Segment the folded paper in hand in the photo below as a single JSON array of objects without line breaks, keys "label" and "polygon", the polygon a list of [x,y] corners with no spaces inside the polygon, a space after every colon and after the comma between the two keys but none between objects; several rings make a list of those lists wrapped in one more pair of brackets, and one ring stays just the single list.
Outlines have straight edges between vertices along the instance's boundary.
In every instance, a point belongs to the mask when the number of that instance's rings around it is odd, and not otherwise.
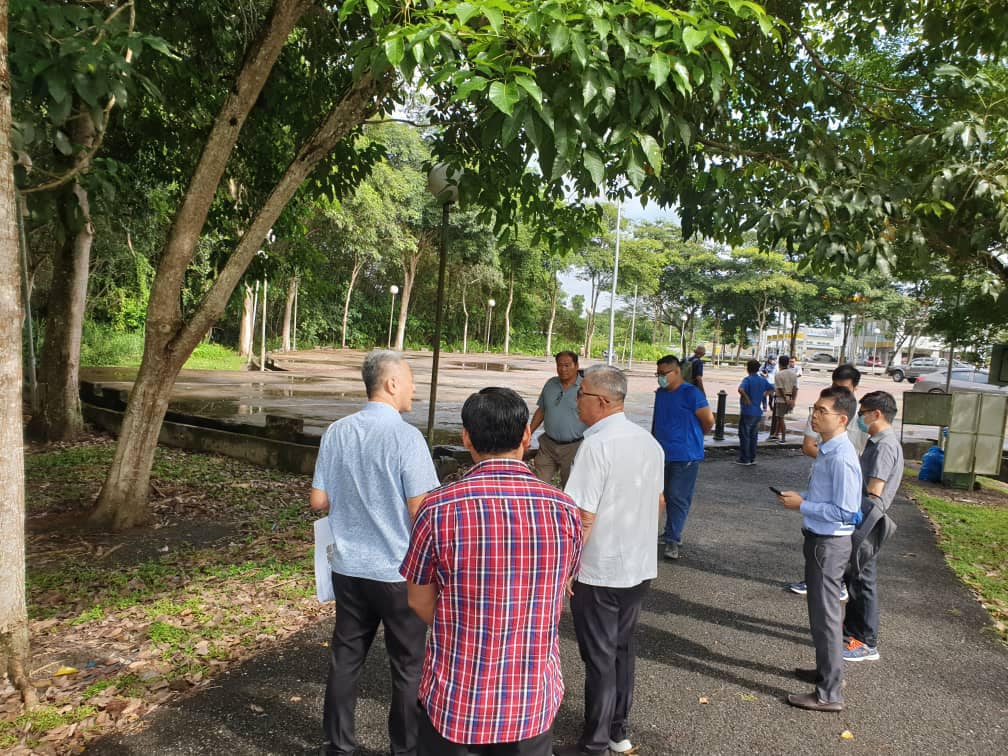
[{"label": "folded paper in hand", "polygon": [[317,597],[320,603],[334,602],[334,593],[332,581],[332,571],[329,559],[329,549],[335,544],[328,516],[314,521],[315,553],[315,573]]}]

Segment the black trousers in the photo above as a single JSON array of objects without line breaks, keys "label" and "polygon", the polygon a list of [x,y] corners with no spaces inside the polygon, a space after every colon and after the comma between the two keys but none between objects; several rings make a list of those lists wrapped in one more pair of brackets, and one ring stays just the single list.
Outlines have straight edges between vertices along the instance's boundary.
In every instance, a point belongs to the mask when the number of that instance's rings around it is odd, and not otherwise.
[{"label": "black trousers", "polygon": [[325,753],[343,756],[356,753],[357,744],[354,723],[358,679],[380,623],[384,625],[384,636],[391,674],[392,692],[388,723],[390,751],[393,756],[414,756],[417,752],[417,695],[426,642],[426,626],[408,606],[406,582],[387,583],[333,573],[332,577],[336,604],[336,617],[330,649],[328,676],[324,704],[323,727],[326,740]]},{"label": "black trousers", "polygon": [[418,702],[419,736],[418,756],[552,756],[552,728],[537,736],[514,742],[491,744],[461,744],[450,741],[443,737],[434,726],[422,704]]},{"label": "black trousers", "polygon": [[617,742],[629,736],[629,714],[633,700],[635,665],[635,649],[634,632],[639,619],[641,604],[649,586],[650,580],[629,588],[608,588],[574,582],[571,606],[580,655],[585,665],[585,724],[577,746],[582,750],[593,753],[606,751],[610,740]]}]

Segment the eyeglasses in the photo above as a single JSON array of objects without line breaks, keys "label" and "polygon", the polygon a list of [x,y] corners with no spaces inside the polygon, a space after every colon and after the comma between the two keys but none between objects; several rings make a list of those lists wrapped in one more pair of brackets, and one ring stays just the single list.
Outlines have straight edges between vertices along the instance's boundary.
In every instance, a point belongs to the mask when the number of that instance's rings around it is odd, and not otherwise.
[{"label": "eyeglasses", "polygon": [[601,398],[602,400],[606,402],[610,401],[608,397],[597,393],[592,393],[586,392],[579,388],[576,396],[578,400],[585,396],[589,396]]},{"label": "eyeglasses", "polygon": [[655,377],[658,377],[669,374],[674,371],[670,369],[671,370],[663,371],[658,371],[655,373]]},{"label": "eyeglasses", "polygon": [[827,415],[840,415],[845,413],[834,412],[822,406],[817,405],[809,407],[809,414],[818,416]]}]

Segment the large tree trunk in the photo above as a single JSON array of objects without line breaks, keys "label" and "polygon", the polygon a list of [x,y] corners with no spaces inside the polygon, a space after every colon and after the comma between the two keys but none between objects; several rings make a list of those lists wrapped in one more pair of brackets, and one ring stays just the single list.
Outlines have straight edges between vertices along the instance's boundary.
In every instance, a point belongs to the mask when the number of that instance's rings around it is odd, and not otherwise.
[{"label": "large tree trunk", "polygon": [[0,532],[3,536],[0,546],[0,669],[20,692],[26,708],[36,704],[36,695],[28,676],[29,642],[25,594],[24,491],[24,468],[22,426],[22,357],[21,340],[22,306],[20,293],[19,254],[16,215],[16,202],[9,136],[11,125],[11,90],[7,59],[8,5],[6,0],[0,0],[0,270],[7,271],[0,279],[0,411],[4,420],[0,427]]},{"label": "large tree trunk", "polygon": [[551,299],[550,314],[546,334],[545,357],[549,358],[552,354],[552,340],[558,302],[559,286],[559,279],[558,272],[554,270],[551,291]]},{"label": "large tree trunk", "polygon": [[[39,393],[40,407],[28,426],[29,436],[46,441],[69,441],[77,437],[83,429],[79,392],[80,351],[89,273],[91,250],[94,236],[87,191],[76,181],[60,190],[57,201],[59,221],[66,240],[55,253],[43,347],[41,351]],[[86,151],[93,143],[97,135],[92,120],[77,107],[71,135],[73,143]]]},{"label": "large tree trunk", "polygon": [[282,330],[282,351],[287,352],[291,351],[291,329],[293,306],[297,291],[298,283],[297,277],[293,277],[289,282],[285,305],[284,316]]},{"label": "large tree trunk", "polygon": [[357,278],[363,266],[363,260],[354,259],[355,261],[348,284],[345,298],[342,318],[341,335],[341,349],[347,348],[347,331],[349,306],[353,289]]},{"label": "large tree trunk", "polygon": [[510,313],[513,302],[514,280],[514,275],[512,270],[509,277],[508,298],[505,310],[505,324],[504,347],[504,356],[509,355],[510,337],[511,328],[510,319]]},{"label": "large tree trunk", "polygon": [[298,18],[311,4],[310,0],[277,0],[258,37],[252,42],[242,68],[215,121],[167,239],[156,274],[148,310],[144,357],[126,409],[117,450],[91,520],[120,530],[149,520],[147,497],[154,452],[173,383],[185,360],[222,313],[260,244],[306,177],[339,141],[376,112],[389,84],[388,78],[378,81],[366,73],[333,108],[296,154],[254,218],[196,310],[186,318],[180,310],[180,290],[225,167],[244,122]]},{"label": "large tree trunk", "polygon": [[252,289],[247,283],[244,287],[243,305],[239,337],[239,356],[244,357],[248,357],[252,354],[253,334],[253,324],[254,320],[253,309],[254,307]]}]

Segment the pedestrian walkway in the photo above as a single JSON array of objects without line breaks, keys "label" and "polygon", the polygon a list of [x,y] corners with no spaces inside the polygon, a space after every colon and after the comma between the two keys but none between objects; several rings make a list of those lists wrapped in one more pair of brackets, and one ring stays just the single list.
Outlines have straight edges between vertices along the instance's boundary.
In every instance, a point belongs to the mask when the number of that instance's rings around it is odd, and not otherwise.
[{"label": "pedestrian walkway", "polygon": [[[913,503],[898,498],[892,512],[900,528],[880,559],[881,609],[880,661],[849,664],[845,711],[836,715],[791,709],[783,700],[787,693],[811,689],[792,678],[793,667],[813,665],[804,599],[785,590],[785,584],[802,577],[800,517],[781,508],[767,487],[800,488],[807,478],[808,461],[795,450],[762,451],[754,468],[733,465],[734,452],[714,450],[703,464],[679,562],[663,562],[644,606],[639,630],[636,696],[632,715],[633,737],[643,755],[706,754],[1008,754],[1008,651],[995,637],[986,614],[944,564],[926,520]],[[88,754],[305,754],[318,752],[329,625],[326,621],[218,679],[211,687],[155,712],[143,733],[98,741]],[[361,682],[357,727],[364,756],[386,755],[385,724],[389,687],[382,642],[377,640]],[[583,673],[568,613],[562,625],[562,651],[567,694],[555,727],[557,743],[571,743],[578,733],[583,701]]]}]

